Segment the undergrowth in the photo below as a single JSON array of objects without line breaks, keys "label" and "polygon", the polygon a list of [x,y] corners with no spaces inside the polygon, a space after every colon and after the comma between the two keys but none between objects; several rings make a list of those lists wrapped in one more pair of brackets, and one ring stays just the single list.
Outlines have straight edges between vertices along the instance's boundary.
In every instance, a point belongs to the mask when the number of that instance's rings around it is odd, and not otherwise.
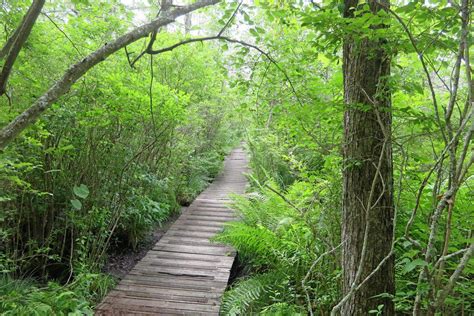
[{"label": "undergrowth", "polygon": [[69,284],[64,286],[52,281],[43,286],[41,286],[31,279],[12,279],[6,275],[0,276],[0,315],[19,315],[23,316],[34,315],[42,316],[53,315],[61,316],[62,315],[93,315],[93,308],[103,297],[116,282],[113,278],[104,274],[98,274],[85,273],[76,275],[74,281]]},{"label": "undergrowth", "polygon": [[[338,267],[339,253],[324,254],[330,246],[338,244],[337,228],[333,224],[319,201],[315,201],[316,195],[318,184],[304,181],[297,181],[290,185],[282,194],[276,183],[269,181],[264,184],[254,183],[259,191],[234,197],[234,207],[241,216],[241,222],[229,223],[216,240],[232,245],[237,250],[245,265],[244,272],[247,276],[235,283],[223,298],[222,312],[227,315],[244,315],[260,313],[266,315],[304,315],[308,304],[316,308],[328,308],[339,295],[339,282],[340,272]],[[313,261],[322,256],[317,266],[312,266]]]}]

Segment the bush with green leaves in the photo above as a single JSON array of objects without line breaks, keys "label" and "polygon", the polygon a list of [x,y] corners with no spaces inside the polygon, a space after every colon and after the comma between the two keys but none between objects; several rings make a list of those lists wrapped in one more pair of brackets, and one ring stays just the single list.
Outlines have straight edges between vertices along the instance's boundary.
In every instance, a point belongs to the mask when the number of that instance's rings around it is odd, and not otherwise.
[{"label": "bush with green leaves", "polygon": [[120,236],[121,232],[126,235],[125,239],[132,248],[135,249],[140,241],[142,241],[148,234],[149,236],[151,230],[158,225],[162,225],[168,218],[170,213],[170,208],[166,205],[152,200],[147,197],[139,196],[138,195],[128,208],[124,210],[119,221],[119,225],[117,235]]}]

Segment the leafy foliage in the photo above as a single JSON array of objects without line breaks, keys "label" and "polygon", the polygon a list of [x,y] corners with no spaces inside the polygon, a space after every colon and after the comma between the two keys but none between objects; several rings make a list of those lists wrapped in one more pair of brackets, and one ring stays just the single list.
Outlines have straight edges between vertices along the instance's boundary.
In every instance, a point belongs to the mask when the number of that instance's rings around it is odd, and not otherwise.
[{"label": "leafy foliage", "polygon": [[6,315],[93,315],[92,304],[99,302],[106,293],[115,283],[111,277],[101,274],[81,274],[76,277],[75,281],[67,286],[61,286],[54,282],[49,282],[46,287],[39,288],[33,282],[26,280],[14,280],[4,276],[0,279],[0,296],[1,300],[0,307],[0,313]]},{"label": "leafy foliage", "polygon": [[[234,206],[242,216],[242,221],[228,224],[223,232],[215,239],[230,244],[236,248],[248,270],[258,274],[254,283],[252,278],[236,283],[224,300],[228,314],[250,313],[259,311],[281,313],[286,309],[302,311],[301,307],[306,305],[306,291],[309,291],[310,300],[309,304],[320,306],[330,306],[339,293],[338,283],[339,273],[337,269],[338,256],[324,256],[317,268],[310,269],[312,262],[327,250],[325,242],[338,243],[337,227],[328,221],[329,216],[314,201],[316,187],[309,183],[300,181],[292,184],[282,196],[274,192],[275,183],[269,182],[260,188],[259,193],[250,193],[245,197],[236,197]],[[258,290],[266,286],[265,294],[260,294]],[[254,293],[246,286],[255,287]],[[250,293],[243,297],[241,293]],[[230,307],[235,305],[236,311]],[[325,274],[318,273],[325,270]],[[331,241],[330,236],[336,239]]]},{"label": "leafy foliage", "polygon": [[[19,292],[7,291],[2,294],[2,313],[34,314],[37,306],[39,314],[91,313],[96,300],[94,295],[104,294],[103,285],[85,285],[97,275],[97,283],[105,280],[99,274],[110,252],[127,247],[134,249],[183,205],[189,204],[221,170],[223,158],[239,138],[240,129],[233,111],[235,101],[230,88],[222,85],[226,72],[219,51],[212,45],[189,46],[154,58],[143,58],[131,68],[126,54],[113,55],[89,72],[35,124],[28,129],[0,154],[0,270],[10,278],[8,284],[20,283],[23,276],[31,276],[33,283],[24,283]],[[67,67],[126,30],[134,24],[134,16],[122,1],[48,1],[16,63],[11,76],[6,97],[0,99],[0,116],[2,127],[24,110],[61,76]],[[0,18],[3,24],[0,37],[10,37],[30,5],[29,1],[12,1],[0,5]],[[177,30],[158,34],[155,45],[168,45],[183,35]],[[126,48],[136,55],[142,50],[142,43],[136,43]]]},{"label": "leafy foliage", "polygon": [[[88,314],[114,281],[99,273],[110,251],[126,246],[135,249],[157,225],[161,225],[183,205],[187,205],[219,173],[224,155],[238,140],[245,138],[251,159],[250,191],[234,199],[242,221],[230,224],[215,240],[235,246],[246,265],[242,276],[225,295],[222,306],[225,314],[302,315],[309,313],[326,315],[341,297],[340,236],[343,182],[342,166],[357,167],[360,161],[342,161],[344,105],[342,44],[348,35],[353,41],[378,40],[393,59],[389,81],[392,101],[393,190],[397,213],[395,253],[397,290],[393,299],[399,314],[411,314],[418,300],[422,313],[474,314],[473,260],[468,260],[443,305],[435,303],[457,270],[462,257],[473,241],[473,177],[471,156],[472,134],[469,114],[472,110],[472,65],[472,25],[463,30],[463,23],[472,21],[472,9],[464,19],[459,1],[391,1],[391,7],[374,13],[364,0],[352,9],[354,19],[344,19],[341,1],[256,1],[251,5],[243,3],[225,32],[259,46],[261,51],[228,43],[194,43],[157,56],[143,56],[132,69],[130,62],[145,48],[148,42],[130,44],[125,52],[112,55],[86,74],[53,107],[0,154],[0,269],[3,273],[0,286],[0,312],[7,314]],[[0,126],[5,126],[42,94],[72,64],[133,26],[141,18],[121,0],[103,1],[48,1],[16,62],[5,94],[0,100]],[[233,14],[235,3],[228,1],[205,14],[218,20],[181,35],[179,26],[170,26],[157,32],[154,47],[165,47],[201,32],[219,32]],[[31,3],[23,0],[13,0],[0,3],[0,38],[9,39]],[[458,184],[452,172],[460,165],[464,175]],[[446,197],[456,182],[456,195]],[[435,217],[440,202],[447,206]],[[154,12],[140,12],[152,19]],[[456,81],[457,68],[463,76]],[[381,308],[367,313],[380,314]]]},{"label": "leafy foliage", "polygon": [[[396,294],[394,299],[398,314],[411,314],[415,304],[417,293],[421,293],[422,313],[436,309],[443,314],[458,314],[472,311],[472,257],[467,264],[444,305],[434,307],[434,302],[459,264],[462,255],[449,257],[446,263],[439,263],[442,253],[453,254],[466,250],[472,243],[472,180],[472,164],[465,162],[466,176],[457,192],[453,208],[443,210],[433,234],[435,259],[425,262],[426,250],[433,226],[433,214],[453,181],[451,173],[453,161],[459,162],[462,150],[472,139],[471,133],[460,125],[470,108],[465,101],[469,99],[468,79],[462,76],[457,91],[453,90],[455,64],[462,34],[460,7],[443,2],[430,4],[414,1],[407,3],[391,1],[391,11],[383,10],[374,15],[364,1],[354,8],[354,18],[349,21],[342,16],[342,2],[292,2],[259,0],[251,18],[241,21],[253,29],[255,24],[265,29],[264,33],[251,32],[252,38],[271,53],[279,68],[266,61],[250,66],[244,61],[234,60],[236,67],[251,68],[251,77],[237,75],[234,83],[246,97],[241,106],[249,112],[251,128],[246,136],[251,159],[253,187],[244,199],[237,197],[235,207],[242,213],[242,222],[230,226],[219,238],[235,247],[247,261],[246,279],[268,272],[290,275],[297,285],[319,255],[339,245],[339,233],[342,184],[341,173],[343,104],[342,43],[349,34],[352,40],[381,39],[384,48],[392,57],[392,71],[389,82],[392,95],[394,188],[397,217],[395,252],[396,264]],[[341,296],[336,285],[340,271],[340,256],[336,250],[332,266],[319,263],[314,269],[321,272],[307,278],[311,304],[307,304],[305,289],[296,290],[299,299],[294,300],[294,293],[283,298],[268,297],[252,312],[264,314],[266,307],[275,304],[297,305],[316,314],[327,314]],[[453,132],[460,127],[459,146],[448,154],[443,136],[449,134],[450,124]],[[451,118],[446,115],[449,101],[457,97],[460,111],[454,111]],[[333,283],[318,285],[320,276],[333,274]],[[417,211],[408,234],[405,230],[416,207]],[[310,207],[304,203],[306,194],[315,198]],[[429,82],[420,58],[424,60],[431,82]],[[322,304],[316,301],[327,295],[328,299]],[[427,272],[428,278],[418,278],[423,271]],[[472,56],[472,38],[467,41]],[[304,245],[308,248],[306,253],[297,248]],[[467,75],[465,62],[459,66]],[[438,108],[432,104],[434,93]],[[376,315],[381,309],[370,311]],[[296,198],[291,197],[290,192],[296,193]],[[296,209],[304,210],[300,216]],[[372,27],[383,24],[384,28]]]}]

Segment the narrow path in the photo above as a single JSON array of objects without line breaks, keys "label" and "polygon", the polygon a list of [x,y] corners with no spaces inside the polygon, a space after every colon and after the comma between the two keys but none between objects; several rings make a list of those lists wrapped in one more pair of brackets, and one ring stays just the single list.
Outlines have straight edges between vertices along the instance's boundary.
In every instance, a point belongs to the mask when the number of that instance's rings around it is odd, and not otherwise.
[{"label": "narrow path", "polygon": [[226,246],[210,242],[210,238],[222,229],[224,223],[235,218],[233,211],[226,206],[230,193],[243,193],[247,182],[243,173],[247,170],[247,156],[241,148],[233,150],[226,159],[223,172],[214,181],[190,206],[178,219],[158,242],[105,299],[97,308],[96,315],[135,315],[139,314],[168,315],[219,315],[220,299],[226,287],[235,255],[234,250]]}]

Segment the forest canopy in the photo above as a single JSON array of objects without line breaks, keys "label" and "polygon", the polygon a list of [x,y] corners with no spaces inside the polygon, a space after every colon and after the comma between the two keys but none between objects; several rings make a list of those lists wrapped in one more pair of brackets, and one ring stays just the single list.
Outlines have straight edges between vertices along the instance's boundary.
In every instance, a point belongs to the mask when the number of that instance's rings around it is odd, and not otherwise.
[{"label": "forest canopy", "polygon": [[250,157],[247,193],[233,196],[232,206],[239,218],[214,237],[212,241],[232,246],[238,253],[234,276],[221,300],[221,315],[469,315],[474,313],[474,246],[473,135],[474,129],[472,0],[427,1],[351,0],[195,0],[10,0],[0,2],[0,313],[7,315],[45,315],[90,314],[122,276],[113,273],[111,264],[124,257],[148,250],[158,229],[164,231],[222,170],[224,156],[241,143]]}]

